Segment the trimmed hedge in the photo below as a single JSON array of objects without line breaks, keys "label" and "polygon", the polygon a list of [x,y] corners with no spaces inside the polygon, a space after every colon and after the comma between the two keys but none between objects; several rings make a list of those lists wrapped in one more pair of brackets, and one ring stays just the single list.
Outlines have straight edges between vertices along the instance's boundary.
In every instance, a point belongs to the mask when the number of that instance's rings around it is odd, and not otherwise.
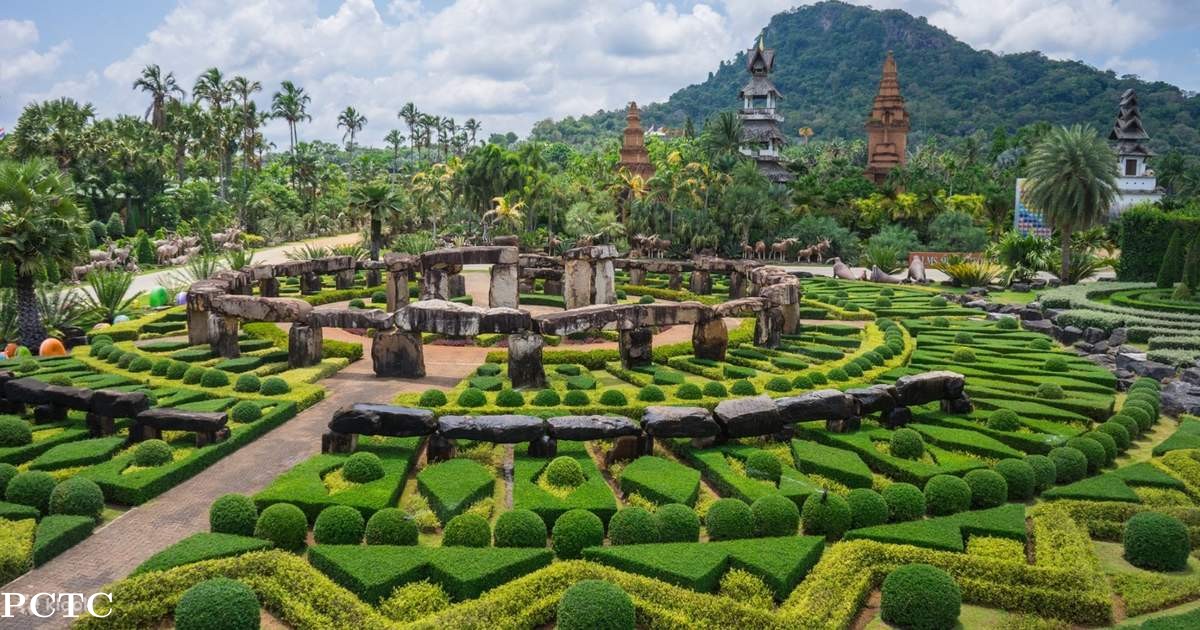
[{"label": "trimmed hedge", "polygon": [[1187,526],[1178,519],[1155,512],[1143,512],[1135,515],[1126,523],[1123,538],[1124,558],[1135,566],[1156,571],[1176,571],[1186,568],[1191,548]]},{"label": "trimmed hedge", "polygon": [[556,627],[562,630],[634,630],[636,623],[636,613],[632,599],[616,585],[602,580],[583,580],[567,588],[559,602],[556,611]]},{"label": "trimmed hedge", "polygon": [[176,630],[257,630],[260,626],[260,604],[254,591],[243,583],[223,577],[217,577],[199,583],[184,592],[175,608],[174,619]]},{"label": "trimmed hedge", "polygon": [[136,568],[131,575],[136,575],[153,571],[165,571],[175,567],[202,561],[236,556],[253,551],[263,550],[271,547],[270,541],[252,537],[223,533],[198,533],[188,537],[156,553]]},{"label": "trimmed hedge", "polygon": [[882,620],[890,624],[911,630],[943,630],[956,626],[961,609],[962,594],[958,585],[952,577],[943,570],[924,564],[908,564],[893,571],[884,579],[881,589],[880,611]]}]

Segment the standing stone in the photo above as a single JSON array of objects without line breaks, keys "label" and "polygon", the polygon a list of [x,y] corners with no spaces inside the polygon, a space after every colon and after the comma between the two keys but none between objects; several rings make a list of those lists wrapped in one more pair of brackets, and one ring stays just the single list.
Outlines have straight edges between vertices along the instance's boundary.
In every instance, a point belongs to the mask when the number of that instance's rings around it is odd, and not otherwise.
[{"label": "standing stone", "polygon": [[457,445],[455,440],[446,438],[436,433],[431,436],[427,443],[427,448],[426,457],[428,462],[433,463],[444,461],[454,458],[457,452]]},{"label": "standing stone", "polygon": [[341,270],[335,274],[335,285],[337,290],[347,290],[353,288],[355,279],[355,273],[354,269]]},{"label": "standing stone", "polygon": [[799,331],[800,325],[800,305],[797,301],[780,307],[783,318],[783,323],[782,332],[785,334],[795,334]]},{"label": "standing stone", "polygon": [[747,279],[746,274],[736,271],[732,271],[729,277],[729,291],[730,299],[739,299],[746,296],[747,284]]},{"label": "standing stone", "polygon": [[546,295],[562,295],[564,286],[562,280],[556,280],[548,279],[544,281],[543,288],[543,293]]},{"label": "standing stone", "polygon": [[612,304],[616,302],[613,260],[616,258],[616,250],[611,244],[571,249],[564,252],[563,293],[566,309],[572,309],[597,304]]},{"label": "standing stone", "polygon": [[451,296],[450,293],[450,273],[443,269],[430,267],[430,268],[423,269],[421,279],[421,300],[449,300]]},{"label": "standing stone", "polygon": [[564,264],[564,270],[562,286],[565,308],[568,310],[591,305],[591,294],[592,266],[587,260],[579,259],[567,259]]},{"label": "standing stone", "polygon": [[391,376],[405,378],[423,378],[425,374],[422,340],[419,333],[413,333],[398,331],[377,331],[373,339],[372,348],[373,369],[377,376]]},{"label": "standing stone", "polygon": [[783,324],[783,314],[778,307],[763,309],[756,316],[754,335],[754,344],[759,347],[770,348],[778,348],[781,341],[781,331]]},{"label": "standing stone", "polygon": [[623,368],[630,369],[639,366],[652,364],[652,330],[648,327],[639,327],[629,330],[620,330],[619,335],[619,352]]},{"label": "standing stone", "polygon": [[241,355],[238,344],[239,326],[239,320],[235,317],[223,317],[214,315],[210,320],[210,325],[215,326],[211,331],[210,347],[214,353],[224,358],[237,358]]},{"label": "standing stone", "polygon": [[496,264],[491,267],[491,278],[489,290],[489,308],[518,308],[519,267],[514,264]]},{"label": "standing stone", "polygon": [[673,272],[669,275],[668,284],[668,289],[673,290],[680,290],[682,283],[682,275],[678,272]]},{"label": "standing stone", "polygon": [[389,312],[395,312],[398,308],[408,305],[410,296],[408,284],[409,280],[409,273],[405,271],[389,271],[386,289],[387,297],[387,308]]},{"label": "standing stone", "polygon": [[547,435],[544,435],[530,442],[527,449],[527,455],[531,457],[535,457],[551,459],[557,456],[557,440]]},{"label": "standing stone", "polygon": [[365,283],[367,287],[374,287],[380,285],[382,282],[381,272],[377,269],[367,269],[365,272]]},{"label": "standing stone", "polygon": [[646,271],[642,268],[632,268],[628,270],[629,278],[629,283],[632,285],[643,285],[645,282],[645,277]]},{"label": "standing stone", "polygon": [[465,282],[465,277],[458,273],[455,273],[449,276],[448,281],[449,293],[451,298],[462,297],[466,295]]},{"label": "standing stone", "polygon": [[719,316],[706,321],[702,320],[694,325],[692,334],[693,354],[698,358],[724,362],[728,345],[728,331],[724,322]]},{"label": "standing stone", "polygon": [[597,262],[594,266],[594,278],[593,283],[594,289],[593,304],[616,304],[615,283],[615,271],[612,259],[605,259]]},{"label": "standing stone", "polygon": [[712,282],[711,275],[708,271],[694,270],[690,276],[689,288],[691,292],[700,295],[708,295],[712,293]]},{"label": "standing stone", "polygon": [[357,449],[358,434],[350,434],[328,431],[322,435],[322,445],[321,452],[325,454],[334,453],[352,453]]},{"label": "standing stone", "polygon": [[322,359],[323,328],[319,326],[312,326],[302,323],[293,323],[288,333],[288,347],[289,353],[288,358],[289,368],[307,367],[318,364]]},{"label": "standing stone", "polygon": [[527,331],[510,335],[508,339],[508,373],[513,388],[529,387],[534,388],[544,388],[547,383],[542,361],[542,352],[545,341],[541,335]]},{"label": "standing stone", "polygon": [[273,277],[271,278],[265,278],[259,281],[259,291],[260,297],[270,297],[272,298],[279,297],[280,289],[280,283],[278,279]]},{"label": "standing stone", "polygon": [[209,313],[205,311],[201,311],[193,310],[189,304],[187,311],[187,321],[188,343],[191,345],[209,344],[212,333],[210,329]]}]

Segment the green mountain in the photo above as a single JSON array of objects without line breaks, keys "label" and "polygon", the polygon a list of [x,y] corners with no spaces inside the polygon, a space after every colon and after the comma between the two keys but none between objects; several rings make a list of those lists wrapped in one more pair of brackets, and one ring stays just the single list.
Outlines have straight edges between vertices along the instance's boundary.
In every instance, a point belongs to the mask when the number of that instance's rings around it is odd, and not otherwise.
[{"label": "green mountain", "polygon": [[[1001,55],[973,48],[940,29],[901,10],[875,10],[832,0],[776,14],[765,29],[767,45],[776,49],[774,80],[783,95],[784,132],[795,141],[800,126],[812,127],[816,138],[864,138],[863,125],[876,89],[886,51],[893,50],[899,67],[901,86],[913,123],[910,143],[931,136],[960,136],[1002,127],[1012,130],[1041,120],[1057,124],[1087,123],[1106,133],[1116,116],[1119,95],[1129,87],[1137,90],[1144,123],[1152,138],[1150,146],[1161,153],[1171,147],[1192,154],[1200,153],[1200,99],[1166,82],[1149,82],[1094,68],[1081,62],[1051,60],[1037,52]],[[665,125],[679,129],[690,116],[698,129],[713,112],[739,107],[738,92],[747,79],[744,50],[722,64],[705,82],[678,90],[665,102],[643,107],[642,125]],[[537,124],[530,134],[533,139],[585,144],[618,137],[624,126],[624,111],[613,111]]]}]

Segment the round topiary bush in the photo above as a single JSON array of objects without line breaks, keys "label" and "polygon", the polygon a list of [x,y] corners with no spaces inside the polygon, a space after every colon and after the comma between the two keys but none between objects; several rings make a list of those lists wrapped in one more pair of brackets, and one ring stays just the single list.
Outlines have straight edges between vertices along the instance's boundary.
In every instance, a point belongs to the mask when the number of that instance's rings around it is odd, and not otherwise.
[{"label": "round topiary bush", "polygon": [[808,378],[814,385],[823,385],[829,383],[828,377],[823,373],[818,371],[814,371],[807,374]]},{"label": "round topiary bush", "polygon": [[972,496],[971,487],[961,478],[946,474],[938,474],[928,480],[924,488],[928,513],[935,516],[942,516],[962,512],[970,509],[972,502]]},{"label": "round topiary bush", "polygon": [[807,375],[802,374],[797,376],[793,379],[791,384],[794,389],[811,389],[814,385]]},{"label": "round topiary bush", "polygon": [[568,456],[561,456],[551,460],[544,472],[546,482],[553,486],[568,488],[575,488],[581,485],[587,480],[580,463],[575,459]]},{"label": "round topiary bush", "polygon": [[98,519],[104,507],[104,496],[100,487],[93,481],[83,477],[75,476],[65,480],[54,487],[49,497],[49,510],[51,514],[60,514],[92,517]]},{"label": "round topiary bush", "polygon": [[262,410],[258,405],[251,401],[243,400],[234,405],[231,409],[229,415],[234,422],[243,424],[255,422],[262,417]]},{"label": "round topiary bush", "polygon": [[1008,489],[1006,479],[998,472],[988,469],[979,469],[970,471],[962,478],[970,488],[971,496],[971,508],[976,509],[983,509],[995,507],[1002,505],[1008,500]]},{"label": "round topiary bush", "polygon": [[171,361],[166,373],[167,378],[173,380],[179,380],[184,378],[186,373],[191,367],[188,363],[180,361]]},{"label": "round topiary bush", "polygon": [[1127,413],[1128,411],[1136,409],[1145,413],[1149,419],[1149,424],[1145,428],[1152,426],[1158,417],[1158,409],[1152,404],[1145,399],[1137,398],[1127,398],[1121,410]]},{"label": "round topiary bush", "polygon": [[384,508],[374,513],[367,522],[365,530],[365,542],[369,545],[402,545],[409,546],[418,544],[419,533],[418,524],[403,511],[397,508]]},{"label": "round topiary bush", "polygon": [[791,383],[787,378],[780,376],[771,378],[764,387],[769,391],[781,393],[790,391],[793,388]]},{"label": "round topiary bush", "polygon": [[1038,350],[1051,350],[1052,344],[1050,340],[1044,337],[1039,337],[1030,341],[1028,345],[1031,349]]},{"label": "round topiary bush", "polygon": [[127,351],[121,349],[114,346],[108,353],[104,360],[111,364],[119,364],[119,362],[124,355],[128,354]]},{"label": "round topiary bush", "polygon": [[1048,455],[1053,464],[1056,472],[1055,483],[1060,484],[1072,483],[1086,477],[1088,468],[1088,460],[1084,453],[1075,447],[1066,446],[1053,448]]},{"label": "round topiary bush", "polygon": [[497,518],[494,531],[494,546],[502,547],[545,548],[548,533],[545,523],[535,512],[525,509],[515,509],[503,513]]},{"label": "round topiary bush", "polygon": [[976,360],[976,354],[969,348],[957,348],[953,353],[952,358],[955,363],[974,363]]},{"label": "round topiary bush", "polygon": [[476,374],[480,376],[496,376],[500,374],[502,370],[500,365],[492,363],[484,363],[476,368]]},{"label": "round topiary bush", "polygon": [[483,391],[473,387],[468,387],[461,392],[457,399],[457,404],[463,407],[470,408],[481,407],[487,404],[486,396]]},{"label": "round topiary bush", "polygon": [[600,518],[590,511],[579,509],[573,509],[564,513],[556,519],[552,529],[552,546],[557,556],[564,559],[575,559],[580,557],[582,549],[589,547],[602,545],[604,538],[604,525]]},{"label": "round topiary bush", "polygon": [[14,416],[0,416],[0,448],[15,447],[28,445],[32,443],[32,426],[26,421]]},{"label": "round topiary bush", "polygon": [[1124,428],[1130,436],[1131,442],[1137,438],[1141,433],[1141,427],[1133,418],[1123,413],[1118,413],[1109,418],[1109,422],[1114,422],[1119,424]]},{"label": "round topiary bush", "polygon": [[0,463],[0,497],[3,497],[7,488],[8,484],[19,472],[15,465],[7,463]]},{"label": "round topiary bush", "polygon": [[830,381],[838,382],[845,381],[849,379],[847,372],[842,368],[835,368],[828,371],[827,376]]},{"label": "round topiary bush", "polygon": [[[123,353],[117,363],[118,367],[128,369],[132,363],[139,356],[131,351]],[[23,362],[19,371],[25,372],[32,371],[37,369],[37,362],[30,361],[33,367],[33,370],[28,369],[27,364]]]},{"label": "round topiary bush", "polygon": [[856,378],[863,376],[863,369],[859,364],[852,362],[844,365],[841,369],[850,377]]},{"label": "round topiary bush", "polygon": [[371,301],[376,304],[386,304],[387,300],[387,295],[385,291],[380,290],[374,291],[371,295]]},{"label": "round topiary bush", "polygon": [[1086,459],[1087,474],[1094,474],[1105,465],[1106,456],[1104,448],[1099,442],[1088,437],[1078,437],[1069,439],[1065,446],[1076,449],[1083,453]]},{"label": "round topiary bush", "polygon": [[724,384],[716,381],[709,381],[703,386],[702,391],[706,397],[723,398],[727,396],[728,392]]},{"label": "round topiary bush", "polygon": [[531,405],[542,407],[550,407],[559,405],[562,401],[559,395],[554,389],[544,389],[537,392],[531,400]]},{"label": "round topiary bush", "polygon": [[654,514],[656,520],[658,524],[659,538],[661,542],[695,542],[699,541],[700,525],[700,519],[694,510],[684,504],[667,504],[658,507]]},{"label": "round topiary bush", "polygon": [[1145,569],[1157,571],[1176,571],[1186,568],[1191,547],[1187,526],[1177,518],[1154,512],[1141,512],[1130,518],[1125,525],[1123,537],[1124,555],[1125,559],[1135,566]]},{"label": "round topiary bush", "polygon": [[355,508],[345,505],[334,505],[325,508],[318,514],[313,527],[313,538],[319,544],[352,545],[358,545],[362,540],[365,528],[365,523],[361,513]]},{"label": "round topiary bush", "polygon": [[141,467],[155,467],[170,463],[173,459],[172,451],[170,447],[165,441],[158,439],[150,439],[139,443],[134,449],[133,460],[134,465]]},{"label": "round topiary bush", "polygon": [[749,381],[744,379],[740,379],[733,382],[730,388],[730,393],[737,396],[750,396],[757,395],[758,391],[754,384]]},{"label": "round topiary bush", "polygon": [[1110,420],[1101,424],[1097,427],[1097,431],[1108,434],[1113,439],[1119,452],[1123,452],[1128,449],[1132,442],[1131,436],[1126,428],[1120,423]]},{"label": "round topiary bush", "polygon": [[1152,427],[1153,423],[1153,416],[1145,410],[1139,407],[1127,404],[1121,409],[1121,414],[1132,418],[1137,424],[1140,430],[1144,432]]},{"label": "round topiary bush", "polygon": [[753,535],[753,514],[749,506],[744,502],[735,498],[723,498],[711,503],[705,517],[705,526],[710,540],[726,540],[748,538]]},{"label": "round topiary bush", "polygon": [[752,478],[778,483],[782,472],[782,466],[780,461],[777,457],[770,453],[765,451],[755,451],[749,455],[745,461],[745,473]]},{"label": "round topiary bush", "polygon": [[807,535],[823,535],[829,540],[835,540],[839,538],[850,528],[852,520],[850,505],[845,498],[827,491],[821,491],[810,495],[805,501],[801,511],[801,521],[803,532]]},{"label": "round topiary bush", "polygon": [[665,395],[659,386],[652,385],[648,385],[639,389],[637,397],[639,401],[648,402],[660,402],[665,400]]},{"label": "round topiary bush", "polygon": [[515,390],[506,388],[500,391],[496,397],[496,402],[497,406],[507,408],[518,408],[523,406],[525,401],[521,393]]},{"label": "round topiary bush", "polygon": [[464,513],[451,518],[443,530],[443,546],[486,547],[490,544],[492,535],[489,523],[486,518],[478,514],[470,513]]},{"label": "round topiary bush", "polygon": [[962,599],[960,588],[951,576],[942,570],[926,564],[908,564],[893,571],[885,578],[881,590],[881,617],[883,621],[896,627],[914,630],[946,630],[956,626],[961,609]]},{"label": "round topiary bush", "polygon": [[366,483],[381,479],[384,475],[382,462],[376,454],[369,452],[355,452],[347,458],[342,467],[342,474],[345,479],[353,483]]},{"label": "round topiary bush", "polygon": [[572,389],[574,390],[568,390],[563,396],[562,402],[567,406],[574,407],[580,407],[590,404],[590,398],[585,391]]},{"label": "round topiary bush", "polygon": [[418,402],[421,407],[440,407],[445,405],[448,401],[444,392],[436,389],[428,389],[423,392]]},{"label": "round topiary bush", "polygon": [[1013,432],[1018,430],[1021,426],[1019,416],[1013,411],[1009,409],[995,409],[989,415],[986,424],[987,428],[998,431]]},{"label": "round topiary bush", "polygon": [[889,520],[893,522],[911,521],[921,517],[926,513],[926,501],[924,493],[917,486],[907,483],[893,483],[882,490],[881,494],[888,507]]},{"label": "round topiary bush", "polygon": [[1014,317],[1010,316],[1000,317],[997,323],[997,327],[1002,330],[1017,330],[1019,327],[1019,321]]},{"label": "round topiary bush", "polygon": [[210,532],[248,536],[254,535],[258,513],[256,505],[250,497],[238,494],[227,494],[220,497],[210,506],[209,514]]},{"label": "round topiary bush", "polygon": [[216,577],[199,582],[184,592],[174,610],[174,625],[177,630],[257,630],[260,626],[260,605],[254,591],[243,583],[223,577]]},{"label": "round topiary bush", "polygon": [[757,499],[750,505],[753,518],[753,529],[755,537],[769,537],[792,536],[796,534],[800,519],[800,513],[795,503],[791,500],[779,494],[768,494]]},{"label": "round topiary bush", "polygon": [[287,382],[281,378],[272,376],[263,379],[260,394],[271,396],[289,393],[291,389]]},{"label": "round topiary bush", "polygon": [[1043,365],[1043,370],[1047,372],[1057,373],[1066,372],[1069,370],[1069,365],[1064,357],[1054,356],[1046,359]]},{"label": "round topiary bush", "polygon": [[[1037,482],[1036,472],[1032,466],[1026,461],[1014,458],[1008,458],[995,463],[994,470],[1005,480],[1007,491],[1007,500],[1017,502],[1026,502],[1033,498],[1036,490]],[[975,487],[972,487],[974,497]]]},{"label": "round topiary bush", "polygon": [[209,369],[203,373],[200,384],[206,388],[214,388],[227,386],[231,383],[227,372],[216,369]]},{"label": "round topiary bush", "polygon": [[871,489],[865,488],[852,489],[846,496],[851,512],[851,529],[885,524],[889,517],[889,505],[881,494]]},{"label": "round topiary bush", "polygon": [[885,296],[881,295],[874,300],[874,304],[876,307],[885,308],[891,307],[892,303],[890,299]]},{"label": "round topiary bush", "polygon": [[271,541],[276,548],[288,551],[300,551],[304,549],[308,530],[308,524],[304,512],[297,506],[287,503],[277,503],[266,507],[259,515],[254,531],[254,537]]},{"label": "round topiary bush", "polygon": [[1053,487],[1057,481],[1057,467],[1054,461],[1046,455],[1027,455],[1023,460],[1033,468],[1035,476],[1035,491],[1040,492]]},{"label": "round topiary bush", "polygon": [[197,366],[189,366],[183,375],[182,380],[183,384],[199,384],[206,370],[204,368]]},{"label": "round topiary bush", "polygon": [[599,398],[599,403],[606,406],[624,406],[628,404],[627,398],[623,392],[613,389],[609,389],[602,392]]},{"label": "round topiary bush", "polygon": [[50,499],[56,484],[54,478],[47,472],[34,470],[17,474],[8,482],[5,491],[5,500],[10,503],[15,503],[36,508],[43,513],[48,512]]},{"label": "round topiary bush", "polygon": [[616,512],[610,519],[608,527],[608,536],[611,543],[617,545],[656,543],[660,540],[657,521],[650,512],[640,507],[633,506],[624,508]]},{"label": "round topiary bush", "polygon": [[129,370],[136,373],[151,371],[153,365],[152,361],[147,357],[139,356],[130,361]]},{"label": "round topiary bush", "polygon": [[693,383],[684,383],[676,388],[675,393],[676,398],[683,400],[697,400],[703,398],[703,394],[701,388],[697,385]]},{"label": "round topiary bush", "polygon": [[359,298],[356,298],[349,301],[348,307],[354,309],[363,309],[366,308],[365,301]]},{"label": "round topiary bush", "polygon": [[1039,398],[1050,400],[1058,400],[1064,398],[1065,395],[1063,389],[1058,384],[1045,382],[1039,385],[1036,393]]},{"label": "round topiary bush", "polygon": [[257,375],[250,373],[245,373],[238,376],[234,384],[234,391],[241,392],[250,393],[259,391],[261,387],[261,380]]},{"label": "round topiary bush", "polygon": [[912,429],[904,428],[900,428],[895,430],[891,435],[889,445],[889,449],[891,454],[896,457],[913,460],[918,459],[924,454],[924,443],[920,433]]},{"label": "round topiary bush", "polygon": [[556,614],[556,625],[559,630],[634,630],[636,623],[636,611],[631,598],[619,587],[607,581],[589,579],[580,581],[566,589],[557,607]]},{"label": "round topiary bush", "polygon": [[1115,439],[1109,434],[1097,430],[1093,430],[1080,437],[1082,437],[1096,441],[1103,447],[1105,456],[1104,465],[1108,465],[1114,462],[1118,454],[1118,448]]},{"label": "round topiary bush", "polygon": [[940,295],[931,297],[929,302],[930,306],[937,308],[941,308],[947,306],[948,302],[946,298]]},{"label": "round topiary bush", "polygon": [[974,337],[971,332],[961,331],[955,334],[954,341],[956,344],[965,345],[974,344]]}]

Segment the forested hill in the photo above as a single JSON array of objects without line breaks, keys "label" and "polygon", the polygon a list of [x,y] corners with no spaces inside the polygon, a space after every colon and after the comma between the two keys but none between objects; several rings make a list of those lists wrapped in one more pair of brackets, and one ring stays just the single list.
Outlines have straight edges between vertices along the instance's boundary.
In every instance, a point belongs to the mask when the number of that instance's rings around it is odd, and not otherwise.
[{"label": "forested hill", "polygon": [[[795,141],[800,126],[812,127],[816,138],[860,138],[886,52],[893,49],[898,63],[901,85],[913,122],[914,139],[936,135],[957,136],[1004,127],[1011,130],[1040,120],[1058,124],[1089,123],[1106,133],[1115,118],[1119,94],[1127,88],[1136,88],[1152,147],[1160,152],[1173,148],[1200,155],[1200,100],[1169,84],[1124,77],[1077,62],[1053,61],[1036,52],[1002,55],[974,49],[940,29],[901,10],[877,10],[831,1],[776,14],[766,28],[766,44],[776,49],[774,81],[783,94],[784,133]],[[681,128],[690,115],[698,132],[704,120],[714,112],[739,106],[737,92],[746,80],[744,50],[725,62],[702,83],[677,90],[666,102],[643,108],[642,123]],[[624,124],[623,110],[536,124],[531,134],[534,139],[584,144],[617,137]]]}]

